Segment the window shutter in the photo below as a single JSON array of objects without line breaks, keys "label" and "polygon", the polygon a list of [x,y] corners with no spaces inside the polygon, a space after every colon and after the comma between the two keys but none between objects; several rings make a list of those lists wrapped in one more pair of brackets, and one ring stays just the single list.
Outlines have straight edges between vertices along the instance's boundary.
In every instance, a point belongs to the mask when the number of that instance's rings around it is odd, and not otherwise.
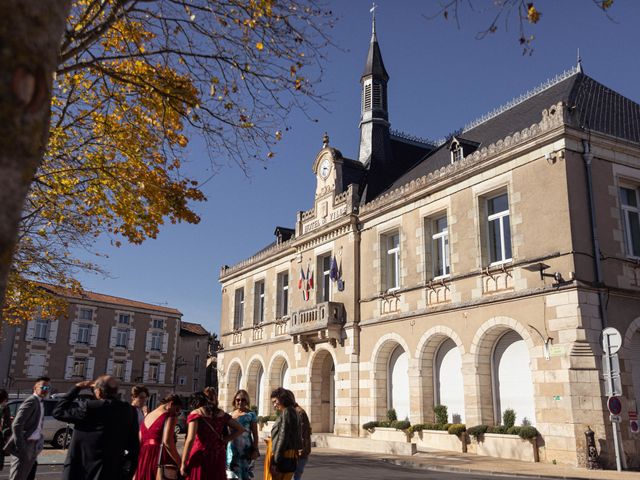
[{"label": "window shutter", "polygon": [[111,327],[110,336],[110,341],[109,346],[110,348],[114,348],[116,344],[117,330],[117,328],[115,327]]},{"label": "window shutter", "polygon": [[158,383],[165,383],[166,363],[160,363],[158,369]]},{"label": "window shutter", "polygon": [[[73,377],[73,373],[74,357],[72,356],[67,356],[65,370],[64,378],[66,379],[70,379]],[[76,335],[77,337],[77,333],[76,331]]]},{"label": "window shutter", "polygon": [[114,362],[112,358],[107,359],[106,374],[111,375],[113,375],[113,368]]},{"label": "window shutter", "polygon": [[135,334],[136,330],[132,328],[130,328],[128,334],[128,346],[127,346],[129,350],[134,350],[135,344]]},{"label": "window shutter", "polygon": [[167,353],[168,349],[168,333],[164,333],[163,335],[162,346],[162,353]]},{"label": "window shutter", "polygon": [[87,360],[85,376],[86,379],[89,380],[93,379],[95,362],[95,358],[90,356]]},{"label": "window shutter", "polygon": [[40,376],[44,373],[45,358],[45,354],[31,354],[29,357],[29,362],[27,370],[27,377],[32,378],[36,378]]},{"label": "window shutter", "polygon": [[151,332],[149,331],[148,330],[146,334],[145,347],[145,351],[148,352],[151,350]]},{"label": "window shutter", "polygon": [[35,333],[35,327],[36,321],[34,320],[30,320],[32,321],[27,321],[25,336],[25,341],[32,341],[33,338]]},{"label": "window shutter", "polygon": [[74,346],[77,342],[78,336],[78,323],[74,321],[71,325],[69,343]]},{"label": "window shutter", "polygon": [[91,347],[95,347],[97,344],[98,333],[99,327],[97,324],[95,324],[91,326],[89,343]]},{"label": "window shutter", "polygon": [[143,383],[147,383],[149,380],[149,362],[144,362],[143,375]]},{"label": "window shutter", "polygon": [[125,382],[130,382],[131,380],[132,364],[132,360],[127,360],[125,364],[125,368],[124,379]]},{"label": "window shutter", "polygon": [[48,342],[52,344],[56,342],[58,326],[60,321],[56,320],[52,320],[49,324],[49,329]]}]

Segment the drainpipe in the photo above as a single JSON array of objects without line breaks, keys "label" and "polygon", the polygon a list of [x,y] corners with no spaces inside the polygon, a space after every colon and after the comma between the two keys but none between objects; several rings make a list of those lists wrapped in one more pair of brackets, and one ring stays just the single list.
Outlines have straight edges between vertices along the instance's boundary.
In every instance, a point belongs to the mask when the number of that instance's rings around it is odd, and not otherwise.
[{"label": "drainpipe", "polygon": [[[604,330],[608,326],[607,311],[605,305],[605,299],[601,261],[601,254],[597,230],[593,189],[592,163],[593,159],[593,155],[590,149],[590,144],[588,140],[582,140],[583,150],[582,157],[585,164],[589,205],[589,212],[593,249],[593,253],[596,282],[598,289],[598,304],[601,323],[601,329]],[[619,440],[619,426],[617,422],[611,421],[613,433],[617,472],[622,470],[622,446]],[[610,389],[613,393],[613,387],[612,362],[608,361],[608,372],[602,372],[607,374]]]}]

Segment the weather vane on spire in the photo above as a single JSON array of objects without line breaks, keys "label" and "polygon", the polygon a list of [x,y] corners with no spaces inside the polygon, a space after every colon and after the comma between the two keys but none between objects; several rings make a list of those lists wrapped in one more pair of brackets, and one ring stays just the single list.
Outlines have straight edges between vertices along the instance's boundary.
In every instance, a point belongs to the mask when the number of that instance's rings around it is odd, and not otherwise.
[{"label": "weather vane on spire", "polygon": [[583,72],[582,64],[582,60],[580,54],[580,50],[578,47],[577,52],[577,71],[581,73]]},{"label": "weather vane on spire", "polygon": [[370,10],[370,13],[372,13],[372,34],[374,37],[376,33],[375,28],[375,12],[378,7],[379,6],[374,3],[376,2],[372,2],[372,6]]}]

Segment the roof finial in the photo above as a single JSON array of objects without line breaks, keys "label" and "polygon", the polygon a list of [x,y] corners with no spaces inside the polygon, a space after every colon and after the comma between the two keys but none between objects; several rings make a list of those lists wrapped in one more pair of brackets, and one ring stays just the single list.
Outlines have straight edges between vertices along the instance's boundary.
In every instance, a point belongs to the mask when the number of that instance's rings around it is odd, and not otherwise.
[{"label": "roof finial", "polygon": [[329,137],[327,133],[328,132],[325,132],[322,139],[323,143],[323,148],[327,148],[329,145]]},{"label": "roof finial", "polygon": [[582,63],[579,47],[577,50],[577,64],[576,68],[578,72],[579,73],[583,73]]},{"label": "roof finial", "polygon": [[378,6],[373,1],[371,10],[370,11],[372,15],[372,41],[376,41],[376,31],[375,16],[375,12]]}]

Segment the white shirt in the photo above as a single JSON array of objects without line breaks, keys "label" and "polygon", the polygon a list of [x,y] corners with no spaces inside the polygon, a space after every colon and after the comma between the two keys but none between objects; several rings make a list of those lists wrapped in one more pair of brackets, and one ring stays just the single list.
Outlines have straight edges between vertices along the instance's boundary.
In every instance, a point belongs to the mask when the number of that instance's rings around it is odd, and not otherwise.
[{"label": "white shirt", "polygon": [[37,428],[35,430],[28,438],[28,440],[39,441],[43,435],[44,408],[42,398],[37,397],[39,402],[40,412],[40,416]]}]

